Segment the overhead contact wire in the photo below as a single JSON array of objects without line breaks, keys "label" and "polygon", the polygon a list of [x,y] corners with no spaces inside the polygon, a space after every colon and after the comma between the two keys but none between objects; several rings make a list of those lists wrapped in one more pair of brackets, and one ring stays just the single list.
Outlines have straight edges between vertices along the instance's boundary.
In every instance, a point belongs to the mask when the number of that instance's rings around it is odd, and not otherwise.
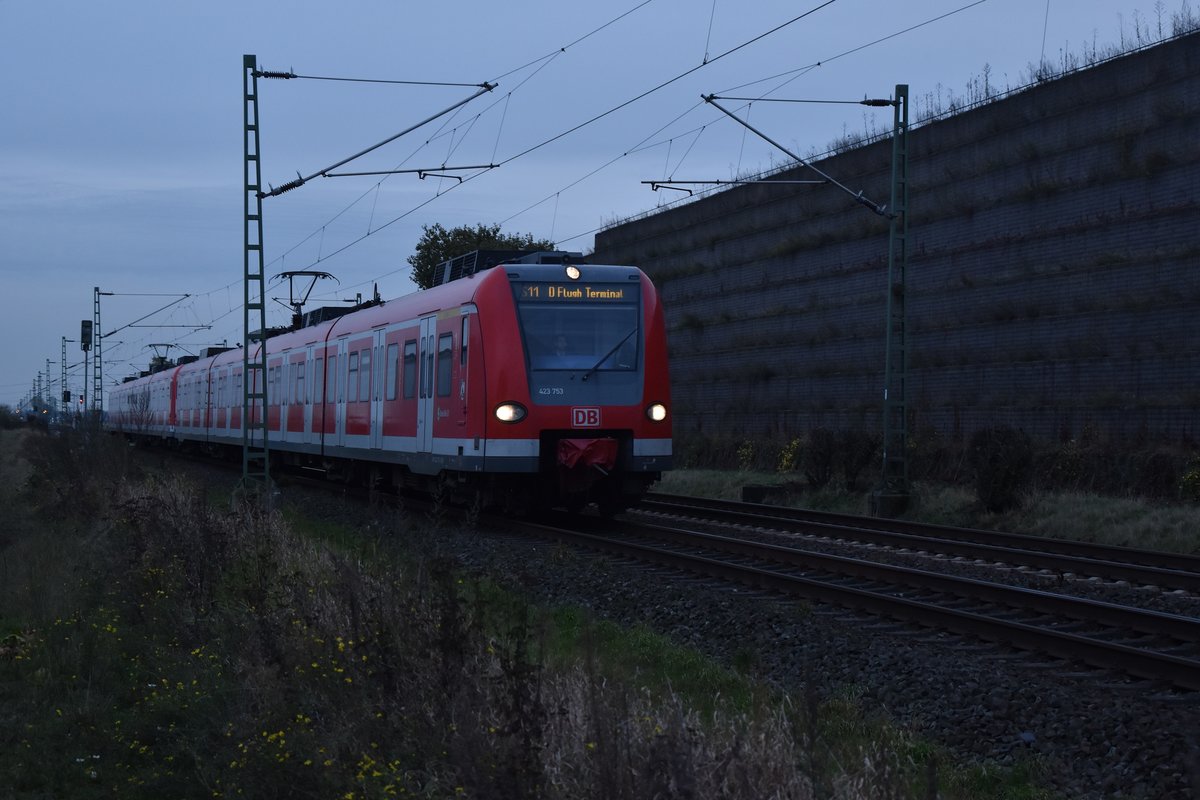
[{"label": "overhead contact wire", "polygon": [[575,40],[553,51],[513,69],[494,78],[493,82],[522,70],[541,61],[555,57],[570,48],[596,34],[647,5],[654,0],[645,0],[632,8]]},{"label": "overhead contact wire", "polygon": [[661,83],[656,86],[542,142],[499,162],[498,166],[503,166],[530,153],[548,145],[654,93],[711,64],[787,27],[838,1],[836,0],[827,0],[813,8],[757,36],[722,53],[706,62],[691,68]]},{"label": "overhead contact wire", "polygon": [[975,0],[975,1],[940,15],[931,18],[896,32],[805,66],[779,73],[716,92],[715,94],[722,95],[753,85],[796,73],[804,73],[839,59],[939,21],[982,4],[988,0]]}]

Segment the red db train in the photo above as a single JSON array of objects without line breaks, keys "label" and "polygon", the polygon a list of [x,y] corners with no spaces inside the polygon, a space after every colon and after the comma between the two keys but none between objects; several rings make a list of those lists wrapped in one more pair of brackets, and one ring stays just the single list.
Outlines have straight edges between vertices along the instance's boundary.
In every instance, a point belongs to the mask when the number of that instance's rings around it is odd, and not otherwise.
[{"label": "red db train", "polygon": [[[637,267],[580,264],[563,254],[508,254],[500,265],[475,271],[484,251],[439,266],[439,286],[266,338],[267,433],[271,464],[319,470],[336,479],[427,491],[451,491],[459,498],[520,512],[551,505],[577,510],[592,501],[607,515],[627,508],[672,464],[671,412],[663,309],[656,288]],[[176,445],[234,452],[242,447],[243,351],[236,349],[158,369],[110,391],[105,427],[132,437],[160,439]]]}]

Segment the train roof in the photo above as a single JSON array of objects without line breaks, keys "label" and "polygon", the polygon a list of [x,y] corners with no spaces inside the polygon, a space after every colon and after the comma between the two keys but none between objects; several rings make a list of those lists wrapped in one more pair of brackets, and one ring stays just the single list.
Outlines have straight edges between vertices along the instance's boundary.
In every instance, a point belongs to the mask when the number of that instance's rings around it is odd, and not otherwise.
[{"label": "train roof", "polygon": [[[365,331],[404,319],[419,317],[473,302],[478,289],[493,276],[506,275],[506,279],[547,281],[565,278],[567,265],[577,267],[581,273],[579,280],[609,283],[639,280],[643,274],[637,267],[621,265],[600,265],[548,259],[551,263],[518,259],[498,264],[477,272],[469,272],[456,280],[382,302],[368,304],[312,326],[270,336],[270,341],[281,350],[323,343],[339,336],[345,331]],[[219,352],[210,358],[192,362],[202,369],[240,363],[244,360],[243,348],[237,347]],[[164,376],[189,364],[181,363],[154,373]]]}]

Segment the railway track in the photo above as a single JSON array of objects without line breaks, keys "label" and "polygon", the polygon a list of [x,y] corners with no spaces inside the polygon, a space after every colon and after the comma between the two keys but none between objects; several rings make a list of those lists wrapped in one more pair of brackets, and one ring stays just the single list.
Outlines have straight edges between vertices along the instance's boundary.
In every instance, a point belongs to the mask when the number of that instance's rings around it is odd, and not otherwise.
[{"label": "railway track", "polygon": [[615,522],[583,518],[563,519],[558,525],[521,524],[527,532],[619,556],[802,599],[835,605],[917,625],[951,632],[1151,681],[1156,684],[1194,691],[1200,690],[1200,619],[1059,594],[805,550],[800,546],[781,546],[690,530],[684,526],[651,524],[627,520]]},{"label": "railway track", "polygon": [[1052,572],[1064,578],[1090,577],[1200,594],[1200,557],[987,530],[957,528],[906,521],[874,518],[777,506],[664,494],[649,494],[638,510],[676,517],[758,527],[830,540],[973,560]]}]

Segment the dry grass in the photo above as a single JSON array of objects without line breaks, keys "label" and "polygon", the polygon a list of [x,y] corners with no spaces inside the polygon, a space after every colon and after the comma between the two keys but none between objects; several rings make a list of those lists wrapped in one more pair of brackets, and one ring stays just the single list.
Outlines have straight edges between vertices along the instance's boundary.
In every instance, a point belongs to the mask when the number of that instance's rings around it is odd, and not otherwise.
[{"label": "dry grass", "polygon": [[[931,523],[1002,530],[1052,537],[1092,541],[1107,544],[1184,553],[1200,553],[1200,504],[1155,501],[1134,497],[1112,497],[1096,493],[1073,491],[1027,491],[1019,507],[1001,514],[983,511],[973,490],[964,487],[917,483],[913,487],[916,502],[907,517]],[[654,488],[659,491],[739,500],[742,486],[748,484],[784,485],[781,474],[747,471],[683,470],[670,473]],[[790,505],[855,514],[866,514],[869,493],[826,489],[816,492],[797,490],[788,497]]]},{"label": "dry grass", "polygon": [[[932,750],[877,722],[853,701],[784,698],[644,632],[621,633],[578,617],[575,644],[565,646],[561,618],[454,571],[453,564],[421,544],[436,538],[402,515],[383,516],[368,533],[339,533],[342,544],[296,532],[280,515],[208,503],[202,490],[176,479],[126,480],[117,452],[102,475],[62,467],[73,445],[44,440],[30,450],[32,473],[20,502],[38,511],[2,550],[15,589],[0,594],[5,637],[0,653],[0,726],[10,737],[0,754],[0,782],[9,797],[311,797],[648,798],[654,797],[859,798],[926,796]],[[948,773],[946,797],[1027,797],[1032,791],[1022,777],[986,788],[969,773]],[[646,660],[628,672],[609,668],[636,651]],[[664,664],[671,665],[665,681],[642,682]],[[59,471],[75,485],[52,479]]]}]

